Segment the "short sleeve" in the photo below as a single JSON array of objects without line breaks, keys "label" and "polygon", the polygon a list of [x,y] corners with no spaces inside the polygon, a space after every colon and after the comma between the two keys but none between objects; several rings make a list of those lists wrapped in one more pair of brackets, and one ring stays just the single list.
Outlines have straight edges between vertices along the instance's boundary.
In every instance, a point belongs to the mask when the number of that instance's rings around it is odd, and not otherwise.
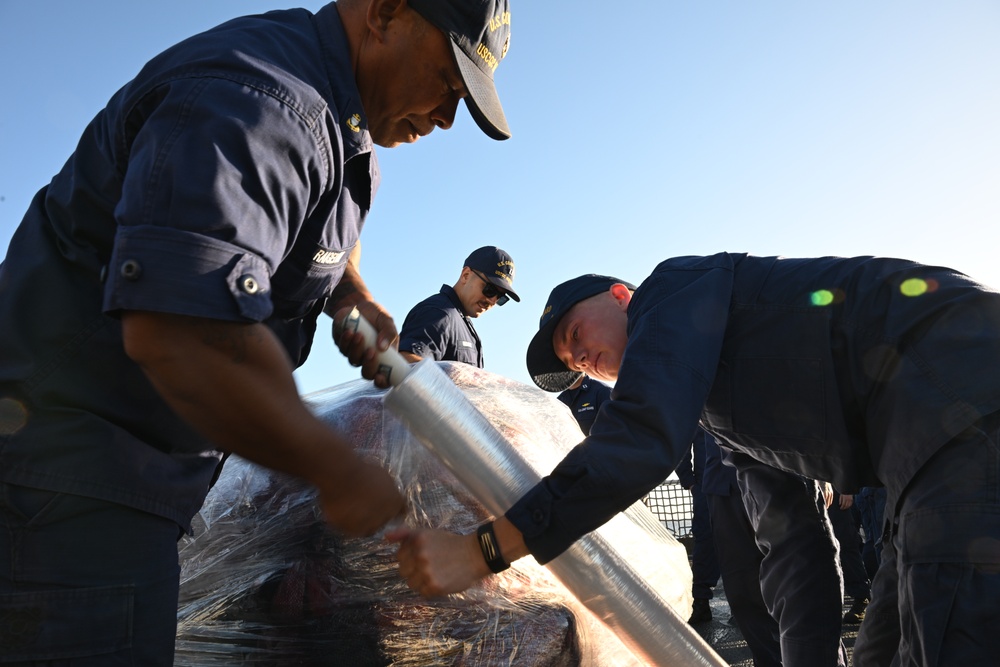
[{"label": "short sleeve", "polygon": [[399,351],[407,351],[424,358],[432,358],[439,361],[445,359],[445,354],[448,348],[448,342],[451,336],[448,316],[438,308],[418,305],[412,309],[406,318],[400,336]]},{"label": "short sleeve", "polygon": [[174,81],[156,88],[128,112],[129,146],[121,199],[114,213],[118,224],[105,290],[104,309],[136,308],[224,318],[260,320],[270,314],[270,277],[276,270],[329,180],[330,150],[316,129],[289,104],[247,84],[206,77]]}]

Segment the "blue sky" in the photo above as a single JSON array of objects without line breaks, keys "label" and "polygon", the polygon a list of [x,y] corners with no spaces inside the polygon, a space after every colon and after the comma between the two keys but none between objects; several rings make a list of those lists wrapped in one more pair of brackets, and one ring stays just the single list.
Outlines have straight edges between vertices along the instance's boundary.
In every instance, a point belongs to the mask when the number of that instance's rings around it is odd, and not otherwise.
[{"label": "blue sky", "polygon": [[[410,306],[457,278],[467,253],[480,245],[496,244],[513,254],[520,302],[489,311],[478,323],[488,370],[528,383],[523,354],[552,286],[579,273],[601,272],[638,282],[667,256],[727,251],[793,256],[884,255],[948,265],[1000,289],[1000,262],[996,261],[1000,204],[1000,4],[993,0],[900,0],[819,2],[708,0],[625,0],[616,3],[513,0],[511,50],[497,71],[497,82],[514,137],[495,143],[480,133],[462,106],[453,129],[378,154],[384,178],[363,236],[362,270],[374,294],[401,322]],[[148,58],[175,41],[235,16],[290,6],[319,7],[324,3],[245,0],[0,0],[0,63],[5,74],[0,119],[0,247],[4,249],[32,196],[60,169],[87,122]],[[301,392],[307,393],[359,377],[329,340],[328,320],[322,323],[311,359],[295,374]]]}]

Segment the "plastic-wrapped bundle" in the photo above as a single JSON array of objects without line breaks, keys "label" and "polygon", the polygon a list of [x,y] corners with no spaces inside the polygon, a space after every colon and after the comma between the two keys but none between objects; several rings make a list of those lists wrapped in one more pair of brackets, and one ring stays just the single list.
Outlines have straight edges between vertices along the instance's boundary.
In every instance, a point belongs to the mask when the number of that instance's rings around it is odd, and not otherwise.
[{"label": "plastic-wrapped bundle", "polygon": [[[621,666],[642,664],[547,571],[528,558],[461,595],[427,601],[412,594],[397,574],[393,546],[376,538],[346,539],[327,528],[316,505],[314,489],[302,483],[232,456],[201,510],[194,537],[181,543],[182,574],[176,665],[291,664],[424,666],[429,665]],[[314,413],[347,435],[362,455],[379,462],[394,474],[409,501],[408,523],[470,532],[490,514],[383,406],[384,393],[361,379],[307,396]],[[535,468],[546,472],[580,439],[579,427],[563,404],[539,390],[466,365],[444,363],[442,367],[476,407]],[[689,612],[691,580],[685,551],[640,504],[600,529],[682,616]]]}]

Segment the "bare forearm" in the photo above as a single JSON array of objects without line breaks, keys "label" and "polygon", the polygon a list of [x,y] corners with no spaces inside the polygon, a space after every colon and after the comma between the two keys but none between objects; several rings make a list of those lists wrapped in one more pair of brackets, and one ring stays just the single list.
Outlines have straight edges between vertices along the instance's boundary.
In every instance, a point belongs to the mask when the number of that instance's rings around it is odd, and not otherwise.
[{"label": "bare forearm", "polygon": [[127,351],[142,367],[157,390],[174,411],[219,448],[236,453],[269,467],[291,473],[311,480],[325,468],[336,469],[334,452],[347,450],[347,446],[337,434],[317,420],[302,403],[294,383],[291,366],[273,334],[264,325],[232,323],[152,313],[127,313],[123,319]]},{"label": "bare forearm", "polygon": [[390,475],[379,466],[359,458],[343,438],[312,415],[299,398],[288,359],[274,334],[262,324],[243,324],[155,313],[127,312],[122,318],[126,354],[142,367],[150,381],[173,410],[218,447],[239,454],[262,465],[296,475],[318,487],[320,505],[330,523],[351,535],[369,535],[405,510],[405,502]]},{"label": "bare forearm", "polygon": [[360,273],[360,245],[355,250],[351,255],[344,273],[334,290],[323,311],[333,317],[338,310],[355,306],[368,301],[373,301],[373,297]]}]

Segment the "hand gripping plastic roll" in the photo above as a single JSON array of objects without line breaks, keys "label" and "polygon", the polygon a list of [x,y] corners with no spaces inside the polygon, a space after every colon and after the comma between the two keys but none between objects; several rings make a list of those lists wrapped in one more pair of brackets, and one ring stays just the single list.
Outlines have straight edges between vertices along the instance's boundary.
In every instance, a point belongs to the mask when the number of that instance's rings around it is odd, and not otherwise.
[{"label": "hand gripping plastic roll", "polygon": [[[432,451],[487,509],[499,516],[540,480],[539,476],[514,448],[476,408],[432,360],[424,360],[409,369],[385,398],[385,406],[406,423],[413,435]],[[639,657],[656,666],[681,665],[708,665],[722,667],[726,664],[703,638],[699,635],[649,586],[608,542],[594,532],[580,539],[564,553],[546,565],[549,569],[577,599],[606,624]]]},{"label": "hand gripping plastic roll", "polygon": [[[391,385],[397,386],[410,371],[410,365],[395,348],[389,347],[388,349],[379,353],[377,357],[379,364],[379,371],[385,375]],[[377,339],[377,333],[374,327],[361,315],[359,310],[355,306],[344,319],[337,324],[338,335],[343,332],[347,331],[361,334],[369,347],[375,347]]]}]

